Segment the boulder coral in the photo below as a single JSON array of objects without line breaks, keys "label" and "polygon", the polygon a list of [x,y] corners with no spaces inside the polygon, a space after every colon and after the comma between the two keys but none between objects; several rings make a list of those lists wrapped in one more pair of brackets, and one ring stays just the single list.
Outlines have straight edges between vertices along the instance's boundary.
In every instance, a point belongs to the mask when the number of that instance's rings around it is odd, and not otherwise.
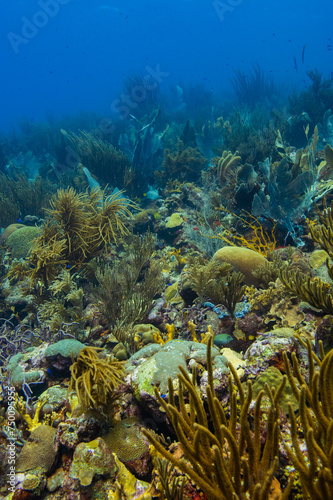
[{"label": "boulder coral", "polygon": [[215,253],[212,259],[221,263],[223,262],[231,264],[235,270],[244,274],[244,282],[248,285],[259,286],[259,280],[253,275],[253,271],[257,271],[260,266],[264,266],[268,262],[266,258],[257,252],[247,248],[232,246],[224,246]]}]

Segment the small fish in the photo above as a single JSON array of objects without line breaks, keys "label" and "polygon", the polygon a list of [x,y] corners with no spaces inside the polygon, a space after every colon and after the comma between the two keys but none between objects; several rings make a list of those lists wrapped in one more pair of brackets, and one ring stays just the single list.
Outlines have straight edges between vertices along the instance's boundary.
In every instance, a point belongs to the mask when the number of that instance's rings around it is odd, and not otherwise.
[{"label": "small fish", "polygon": [[233,339],[233,338],[231,335],[227,334],[219,334],[215,336],[213,342],[216,346],[221,347],[222,347],[230,343]]},{"label": "small fish", "polygon": [[164,296],[165,296],[166,303],[167,307],[171,300],[175,298],[178,296],[178,283],[174,283],[173,285],[168,286],[168,287],[165,292]]},{"label": "small fish", "polygon": [[306,45],[304,45],[302,51],[302,64],[304,64],[304,58]]}]

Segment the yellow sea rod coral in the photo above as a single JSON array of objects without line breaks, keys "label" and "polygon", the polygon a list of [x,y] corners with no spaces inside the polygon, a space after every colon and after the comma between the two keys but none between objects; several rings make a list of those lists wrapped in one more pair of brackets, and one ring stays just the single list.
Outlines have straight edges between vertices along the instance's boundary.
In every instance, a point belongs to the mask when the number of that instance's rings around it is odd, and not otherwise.
[{"label": "yellow sea rod coral", "polygon": [[72,376],[70,383],[69,390],[75,390],[80,405],[84,408],[97,409],[101,411],[105,414],[110,411],[109,407],[114,403],[114,393],[116,389],[122,381],[124,373],[123,362],[116,361],[109,358],[101,359],[98,354],[98,348],[86,347],[81,350],[77,359],[70,368]]},{"label": "yellow sea rod coral", "polygon": [[[313,353],[312,346],[308,339],[306,343],[297,337],[302,344],[308,348],[309,380],[307,384],[301,373],[296,354],[292,353],[292,360],[293,372],[300,385],[299,389],[295,382],[287,355],[283,353],[287,375],[295,397],[299,404],[299,418],[297,418],[289,403],[289,412],[291,424],[292,447],[284,443],[290,460],[299,474],[302,487],[303,499],[316,500],[332,499],[333,483],[333,349],[325,356],[322,345],[320,341],[321,360]],[[299,434],[299,427],[303,433],[307,451],[306,456],[300,445]],[[319,370],[315,367],[315,363],[319,366]]]},{"label": "yellow sea rod coral", "polygon": [[[169,452],[149,431],[142,430],[144,434],[162,456],[188,476],[207,496],[211,500],[222,500],[254,498],[265,500],[270,499],[270,491],[278,465],[279,439],[278,402],[286,382],[286,376],[276,391],[267,389],[271,404],[267,417],[265,428],[265,445],[261,447],[261,433],[264,425],[261,419],[261,401],[265,391],[259,391],[254,408],[254,420],[252,428],[247,415],[252,399],[252,386],[249,381],[246,395],[234,366],[228,365],[232,374],[229,378],[230,410],[226,413],[215,392],[213,380],[213,370],[211,356],[212,336],[208,342],[207,355],[208,383],[206,394],[210,417],[213,425],[209,425],[205,406],[196,387],[196,374],[194,369],[191,377],[180,365],[178,375],[179,389],[177,406],[172,380],[169,377],[169,393],[168,402],[154,389],[157,400],[166,413],[173,426],[184,453],[184,460]],[[290,481],[288,486],[278,498],[282,500],[287,499],[292,485]],[[240,409],[237,405],[237,391],[240,401]],[[185,404],[185,397],[188,393],[189,404]]]}]

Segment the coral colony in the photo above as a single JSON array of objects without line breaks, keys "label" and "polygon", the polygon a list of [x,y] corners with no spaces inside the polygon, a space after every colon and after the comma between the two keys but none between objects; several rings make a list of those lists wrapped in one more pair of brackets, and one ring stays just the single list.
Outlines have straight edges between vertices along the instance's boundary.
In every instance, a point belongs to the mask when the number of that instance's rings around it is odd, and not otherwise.
[{"label": "coral colony", "polygon": [[[333,83],[315,71],[307,72],[312,83],[302,93],[290,95],[287,114],[270,101],[277,88],[257,64],[248,75],[236,70],[233,83],[240,105],[231,110],[221,102],[210,105],[215,97],[199,86],[196,101],[187,89],[174,88],[178,105],[170,106],[170,96],[152,89],[124,121],[114,122],[108,135],[95,133],[101,117],[84,115],[48,123],[28,123],[16,137],[2,137],[0,152],[1,281],[0,286],[0,484],[1,498],[50,500],[90,498],[116,500],[330,499],[333,491],[333,129]],[[142,77],[138,73],[125,79],[125,90],[139,84]]]}]

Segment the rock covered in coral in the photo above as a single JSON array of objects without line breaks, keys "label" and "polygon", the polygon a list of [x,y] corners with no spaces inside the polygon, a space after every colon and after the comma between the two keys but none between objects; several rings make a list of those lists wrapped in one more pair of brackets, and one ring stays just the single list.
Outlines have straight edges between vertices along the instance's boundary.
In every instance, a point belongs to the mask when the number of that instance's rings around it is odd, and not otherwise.
[{"label": "rock covered in coral", "polygon": [[171,214],[171,215],[164,226],[168,229],[172,229],[178,227],[180,227],[183,223],[184,222],[183,219],[179,213],[175,212]]},{"label": "rock covered in coral", "polygon": [[67,389],[58,384],[51,386],[39,396],[39,400],[43,400],[46,402],[43,406],[43,412],[44,414],[48,413],[49,415],[53,411],[58,411],[67,404]]},{"label": "rock covered in coral", "polygon": [[250,346],[245,353],[244,357],[248,362],[248,366],[253,365],[257,367],[272,365],[282,369],[284,365],[282,357],[283,351],[292,352],[296,350],[296,340],[294,336],[294,331],[292,328],[282,327],[260,335]]},{"label": "rock covered in coral", "polygon": [[82,486],[89,486],[92,482],[95,476],[101,476],[114,477],[117,471],[117,467],[112,453],[111,453],[109,448],[103,440],[100,437],[88,443],[82,443],[78,444],[75,450],[72,464],[69,473],[69,477],[80,480],[79,481]]},{"label": "rock covered in coral", "polygon": [[142,341],[143,345],[150,344],[148,343],[154,342],[154,335],[158,335],[157,336],[161,334],[160,330],[155,326],[151,324],[138,324],[133,327],[134,334],[139,336]]},{"label": "rock covered in coral", "polygon": [[85,345],[74,339],[65,339],[50,345],[45,343],[37,347],[30,348],[24,353],[18,353],[11,357],[8,363],[7,368],[11,383],[15,388],[21,389],[23,382],[28,384],[45,382],[47,373],[46,374],[47,369],[51,371],[47,372],[52,378],[56,375],[68,376],[70,367],[72,363],[72,357],[76,360],[81,350]]},{"label": "rock covered in coral", "polygon": [[333,319],[332,315],[326,315],[322,320],[318,326],[316,330],[316,344],[318,344],[319,340],[323,342],[324,351],[327,352],[333,348]]},{"label": "rock covered in coral", "polygon": [[[165,422],[165,415],[159,408],[154,391],[156,385],[164,398],[168,396],[168,377],[172,379],[174,389],[178,391],[178,381],[179,365],[189,373],[193,372],[192,367],[196,368],[200,390],[204,398],[207,381],[207,373],[206,369],[207,359],[207,346],[198,342],[173,340],[162,345],[154,344],[147,346],[131,357],[126,364],[126,370],[129,374],[128,379],[133,391],[134,396],[146,410],[150,412],[150,420],[149,425],[156,426],[156,422]],[[227,365],[228,359],[220,353],[218,348],[214,346],[212,350],[212,360],[214,372],[214,382],[218,393],[222,395],[228,386],[228,377],[230,373]]]},{"label": "rock covered in coral", "polygon": [[0,244],[4,244],[9,236],[18,230],[26,227],[24,224],[18,223],[13,223],[6,227],[2,234],[1,235],[0,240]]},{"label": "rock covered in coral", "polygon": [[30,471],[25,473],[17,473],[15,477],[16,477],[16,481],[15,492],[12,498],[16,500],[32,500],[36,498],[40,498],[40,496],[43,492],[47,483],[46,476],[44,472],[39,468]]},{"label": "rock covered in coral", "polygon": [[224,347],[220,352],[223,357],[226,358],[228,363],[233,365],[233,366],[237,372],[238,375],[241,379],[244,374],[244,367],[245,367],[247,363],[246,361],[241,354],[233,350],[228,347]]},{"label": "rock covered in coral", "polygon": [[[267,384],[270,389],[274,388],[277,390],[282,381],[283,376],[279,369],[273,366],[267,368],[264,372],[257,377],[252,385],[253,391],[253,396],[256,397],[261,390],[265,390]],[[299,408],[299,404],[297,400],[293,394],[291,386],[288,380],[285,386],[279,403],[284,412],[287,414],[289,413],[289,409],[288,405],[291,404],[293,411],[297,411]],[[297,382],[295,378],[295,383]]]},{"label": "rock covered in coral", "polygon": [[60,341],[48,346],[45,352],[45,355],[47,363],[50,367],[54,367],[56,370],[61,371],[68,370],[72,363],[72,358],[76,359],[79,355],[80,351],[86,346],[75,339],[64,339]]},{"label": "rock covered in coral", "polygon": [[124,500],[145,499],[149,500],[152,496],[149,492],[151,489],[151,485],[146,482],[136,478],[122,463],[118,458],[116,454],[114,457],[118,470],[116,477],[116,481],[112,484],[110,489],[108,492],[108,500],[117,500],[121,499]]},{"label": "rock covered in coral", "polygon": [[45,350],[45,346],[40,346],[25,353],[20,352],[10,358],[7,367],[8,374],[11,382],[11,385],[18,389],[21,389],[23,383],[29,384],[34,383],[41,383],[45,381],[45,375],[42,366],[42,362]]},{"label": "rock covered in coral", "polygon": [[[81,442],[87,442],[93,440],[103,433],[105,432],[105,416],[100,415],[98,412],[91,410],[87,410],[83,413],[81,407],[77,406],[72,417],[66,419],[65,422],[60,422],[57,428],[57,433],[56,440],[62,445],[69,449],[73,449]],[[75,416],[75,415],[81,411],[80,416]]]},{"label": "rock covered in coral", "polygon": [[[206,345],[191,341],[185,341],[173,340],[162,345],[158,344],[150,345],[142,349],[130,358],[126,365],[127,371],[131,371],[131,383],[136,398],[140,401],[145,392],[154,397],[154,385],[158,386],[162,394],[166,394],[168,390],[168,376],[175,380],[179,371],[178,367],[181,366],[185,369],[192,358],[199,363],[206,363]],[[219,354],[218,348],[213,348],[212,352],[214,357]]]}]

